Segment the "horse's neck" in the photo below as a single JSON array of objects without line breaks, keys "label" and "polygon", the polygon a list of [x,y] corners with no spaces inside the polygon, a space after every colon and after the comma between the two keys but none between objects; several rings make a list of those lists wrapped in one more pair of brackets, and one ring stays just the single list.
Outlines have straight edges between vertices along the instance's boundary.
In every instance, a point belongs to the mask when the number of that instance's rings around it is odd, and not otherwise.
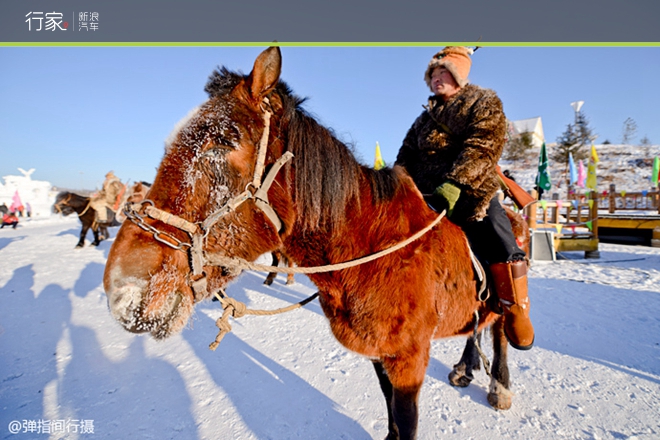
[{"label": "horse's neck", "polygon": [[79,214],[84,211],[87,207],[91,200],[91,198],[77,195],[73,195],[73,200],[75,200],[75,205],[76,206],[72,205],[72,208]]},{"label": "horse's neck", "polygon": [[[420,194],[410,179],[400,180],[397,190],[391,199],[375,203],[371,187],[366,179],[361,179],[361,195],[358,208],[358,201],[354,200],[345,207],[345,223],[332,229],[318,228],[312,231],[303,231],[300,220],[296,222],[291,238],[285,242],[285,253],[291,257],[293,261],[302,266],[332,264],[363,257],[392,246],[406,239],[433,222],[437,215],[429,210]],[[430,238],[428,234],[409,246],[416,246]]]}]

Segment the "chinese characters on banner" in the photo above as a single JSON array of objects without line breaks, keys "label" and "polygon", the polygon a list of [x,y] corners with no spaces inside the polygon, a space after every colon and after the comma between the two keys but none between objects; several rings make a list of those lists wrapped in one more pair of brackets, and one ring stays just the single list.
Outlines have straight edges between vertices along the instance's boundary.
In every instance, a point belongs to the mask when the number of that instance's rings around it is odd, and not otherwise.
[{"label": "chinese characters on banner", "polygon": [[98,30],[98,22],[99,16],[98,12],[80,12],[78,15],[78,26],[79,24],[78,31],[84,30],[83,29],[87,31],[91,30],[95,31]]},{"label": "chinese characters on banner", "polygon": [[[64,14],[60,12],[41,12],[31,11],[25,15],[29,31],[65,31],[69,29],[69,22],[64,20]],[[72,14],[74,25],[76,20],[78,25],[76,30],[75,24],[70,30],[85,31],[97,31],[99,28],[99,12],[80,12]]]}]

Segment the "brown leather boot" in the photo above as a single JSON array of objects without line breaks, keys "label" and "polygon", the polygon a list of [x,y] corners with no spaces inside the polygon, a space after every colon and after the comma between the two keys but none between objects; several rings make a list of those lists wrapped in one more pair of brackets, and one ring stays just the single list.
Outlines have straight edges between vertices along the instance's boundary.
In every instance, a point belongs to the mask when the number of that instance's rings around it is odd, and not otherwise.
[{"label": "brown leather boot", "polygon": [[527,350],[532,348],[534,340],[534,330],[529,317],[530,303],[528,295],[527,274],[527,265],[525,261],[516,261],[507,263],[495,263],[490,266],[490,270],[493,276],[496,292],[505,317],[504,326],[504,332],[511,345],[518,350]]}]

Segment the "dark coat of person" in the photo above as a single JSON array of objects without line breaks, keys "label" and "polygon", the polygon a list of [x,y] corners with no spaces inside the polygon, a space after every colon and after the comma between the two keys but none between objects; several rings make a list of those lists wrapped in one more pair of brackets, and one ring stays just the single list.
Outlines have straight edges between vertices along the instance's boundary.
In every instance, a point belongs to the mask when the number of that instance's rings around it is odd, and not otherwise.
[{"label": "dark coat of person", "polygon": [[501,101],[494,91],[474,85],[468,84],[446,102],[436,96],[431,96],[427,109],[415,121],[406,136],[397,157],[396,164],[404,167],[411,176],[419,189],[425,195],[432,194],[437,187],[447,181],[451,181],[461,189],[461,195],[454,209],[452,220],[458,223],[476,221],[483,218],[491,200],[500,187],[496,171],[496,167],[502,153],[506,132],[506,121]]}]

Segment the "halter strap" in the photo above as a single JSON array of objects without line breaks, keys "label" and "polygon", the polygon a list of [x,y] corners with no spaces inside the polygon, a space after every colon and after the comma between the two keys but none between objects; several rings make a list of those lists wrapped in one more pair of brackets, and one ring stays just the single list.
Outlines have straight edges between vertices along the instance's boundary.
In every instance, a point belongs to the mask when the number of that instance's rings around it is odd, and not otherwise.
[{"label": "halter strap", "polygon": [[[188,248],[192,272],[191,285],[197,299],[203,296],[207,289],[207,283],[203,268],[208,261],[205,255],[204,249],[205,239],[213,226],[223,217],[238,208],[241,204],[250,199],[254,200],[255,206],[263,212],[272,225],[275,231],[279,234],[282,229],[282,223],[279,217],[270,204],[268,198],[268,191],[282,167],[294,156],[292,152],[286,152],[273,164],[262,183],[261,178],[265,168],[265,162],[270,132],[270,121],[271,113],[268,99],[264,98],[265,109],[263,117],[264,123],[264,129],[259,144],[259,148],[252,182],[246,187],[245,191],[231,199],[219,209],[211,214],[200,224],[190,222],[178,216],[155,207],[154,202],[150,200],[144,200],[139,203],[127,204],[124,211],[127,217],[143,229],[153,234],[155,239],[175,249],[183,251]],[[145,203],[147,204],[144,211],[147,216],[184,231],[190,235],[191,243],[182,242],[170,234],[160,231],[154,227],[145,223],[139,212]]]}]

